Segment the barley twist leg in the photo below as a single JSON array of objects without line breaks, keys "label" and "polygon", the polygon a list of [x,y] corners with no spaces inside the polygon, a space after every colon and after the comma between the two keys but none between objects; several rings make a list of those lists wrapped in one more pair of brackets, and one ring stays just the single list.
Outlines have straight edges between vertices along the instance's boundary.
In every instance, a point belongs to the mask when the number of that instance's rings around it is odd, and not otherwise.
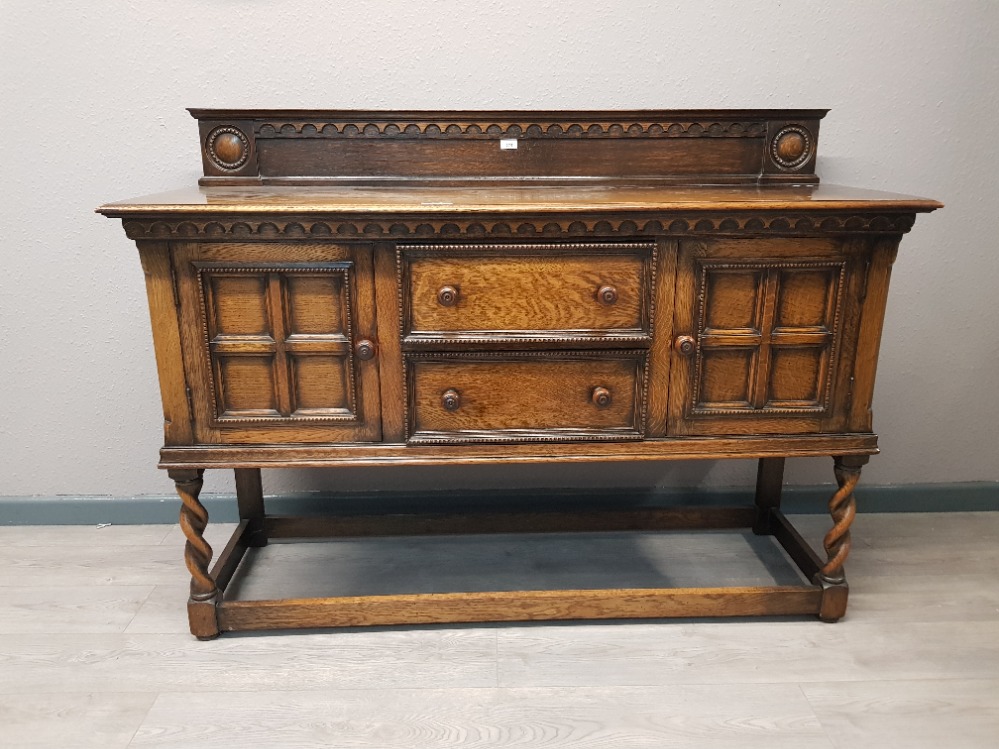
[{"label": "barley twist leg", "polygon": [[176,470],[169,473],[175,483],[177,492],[182,502],[180,513],[180,525],[186,539],[184,556],[186,565],[191,575],[190,594],[188,609],[191,632],[202,639],[209,639],[218,635],[215,605],[218,599],[218,591],[215,581],[209,573],[209,565],[213,556],[213,550],[203,536],[208,520],[208,513],[198,498],[203,485],[203,470]]},{"label": "barley twist leg", "polygon": [[822,593],[818,615],[823,622],[835,622],[845,615],[849,591],[844,572],[844,563],[850,551],[851,546],[850,527],[856,514],[854,490],[859,480],[862,466],[868,462],[869,456],[835,456],[834,461],[838,488],[829,501],[829,510],[834,522],[833,527],[825,536],[823,543],[827,556],[827,561],[814,576],[813,581],[820,586]]},{"label": "barley twist leg", "polygon": [[854,490],[860,478],[862,464],[858,465],[856,459],[837,457],[835,461],[835,474],[839,487],[829,502],[829,510],[834,522],[833,528],[826,534],[823,543],[827,556],[827,561],[820,571],[820,576],[824,582],[835,584],[843,583],[845,579],[843,566],[851,550],[851,538],[850,529],[856,514],[856,505]]}]

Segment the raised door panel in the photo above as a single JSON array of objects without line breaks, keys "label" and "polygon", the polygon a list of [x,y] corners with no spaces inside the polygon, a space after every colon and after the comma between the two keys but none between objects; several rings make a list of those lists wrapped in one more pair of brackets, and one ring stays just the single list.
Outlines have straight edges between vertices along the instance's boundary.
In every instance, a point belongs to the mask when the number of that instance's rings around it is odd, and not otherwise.
[{"label": "raised door panel", "polygon": [[374,337],[373,285],[370,249],[333,246],[243,245],[182,245],[174,250],[184,318],[197,322],[198,336],[188,331],[188,360],[197,437],[202,442],[236,443],[369,441],[380,438],[377,360],[363,361],[355,354],[355,345],[360,338]]},{"label": "raised door panel", "polygon": [[682,243],[679,257],[677,303],[674,323],[677,336],[671,379],[669,430],[670,435],[825,432],[843,428],[849,394],[848,369],[839,363],[853,357],[864,263],[858,248],[841,240],[804,239],[718,240]]}]

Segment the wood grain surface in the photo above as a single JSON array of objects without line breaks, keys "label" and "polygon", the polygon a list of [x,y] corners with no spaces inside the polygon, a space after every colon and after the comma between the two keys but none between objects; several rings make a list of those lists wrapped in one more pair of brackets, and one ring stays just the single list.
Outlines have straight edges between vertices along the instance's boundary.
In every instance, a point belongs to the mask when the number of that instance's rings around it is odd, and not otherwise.
[{"label": "wood grain surface", "polygon": [[[405,332],[441,333],[490,331],[499,333],[507,331],[544,335],[548,330],[571,335],[609,331],[649,336],[649,280],[646,268],[650,247],[643,253],[602,251],[595,244],[590,253],[583,247],[570,254],[564,250],[523,248],[488,254],[482,250],[456,250],[409,258],[406,294],[410,313]],[[457,292],[456,304],[444,307],[437,298],[438,290],[451,285]],[[598,293],[604,286],[614,289],[614,301],[601,301]]]},{"label": "wood grain surface", "polygon": [[[187,597],[178,551],[185,538],[177,526],[0,527],[1,566],[26,572],[0,579],[0,627],[5,632],[0,657],[0,745],[15,747],[197,747],[222,745],[392,749],[396,747],[789,747],[880,747],[983,749],[998,735],[999,593],[987,571],[999,564],[999,513],[863,514],[855,525],[850,616],[833,627],[810,620],[628,622],[426,627],[237,635],[206,643],[191,639],[182,603]],[[259,585],[328,585],[307,557],[270,566]],[[672,557],[688,555],[690,575],[724,548],[702,533]],[[794,521],[813,545],[829,524],[822,516],[797,516]],[[125,578],[105,552],[112,548],[125,550],[129,560],[148,559]],[[208,541],[220,547],[232,527],[219,524],[207,529]],[[77,591],[70,607],[49,606],[46,601],[65,595],[69,586]],[[157,571],[160,550],[177,566],[168,576]],[[378,555],[369,555],[368,574],[375,574]],[[17,568],[18,553],[33,561]]]}]

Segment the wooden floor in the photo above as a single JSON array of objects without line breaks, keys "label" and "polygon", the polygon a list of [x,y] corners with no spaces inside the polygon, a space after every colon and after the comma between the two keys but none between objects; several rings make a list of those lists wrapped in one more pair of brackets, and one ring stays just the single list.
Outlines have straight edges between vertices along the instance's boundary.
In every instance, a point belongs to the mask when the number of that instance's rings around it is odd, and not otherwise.
[{"label": "wooden floor", "polygon": [[[847,567],[852,590],[848,617],[834,626],[807,619],[454,626],[225,636],[203,643],[187,634],[182,536],[177,526],[0,527],[0,747],[230,747],[336,747],[392,749],[434,747],[733,748],[886,747],[953,749],[999,745],[999,513],[859,515],[854,527],[855,548]],[[593,537],[595,552],[584,559],[558,538],[548,559],[583,559],[597,577],[610,566],[629,567],[639,581],[660,573],[686,582],[699,568],[717,577],[752,559],[731,583],[761,574],[780,575],[766,546],[741,537],[681,535],[665,545],[653,538],[631,538],[618,555],[609,536]],[[275,586],[284,594],[371,582],[390,588],[407,567],[401,557],[380,566],[386,538],[377,547],[313,545],[267,547],[273,565],[239,583],[243,594],[262,595]],[[468,579],[518,556],[518,550],[485,538],[482,552],[457,568]],[[523,576],[550,574],[535,541],[534,562],[517,561]],[[314,561],[334,557],[342,564],[340,576],[326,581]],[[822,516],[795,518],[812,539],[829,524]],[[210,525],[208,538],[219,548],[230,527]],[[431,555],[425,547],[403,546],[399,554]],[[496,570],[497,584],[507,584],[508,570]]]}]

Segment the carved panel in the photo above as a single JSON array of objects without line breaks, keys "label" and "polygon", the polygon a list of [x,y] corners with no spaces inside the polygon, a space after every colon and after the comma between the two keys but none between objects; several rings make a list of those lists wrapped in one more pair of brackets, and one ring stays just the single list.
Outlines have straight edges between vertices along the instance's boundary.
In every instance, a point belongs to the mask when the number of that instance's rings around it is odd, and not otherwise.
[{"label": "carved panel", "polygon": [[[693,414],[711,414],[719,411],[753,413],[824,412],[828,407],[831,353],[834,341],[845,260],[840,261],[735,263],[706,261],[700,263],[700,308],[696,336],[699,341],[691,406]],[[733,381],[741,377],[741,385]]]},{"label": "carved panel", "polygon": [[207,279],[210,287],[206,290],[211,303],[210,325],[213,330],[213,338],[219,336],[261,336],[268,335],[272,329],[268,313],[267,296],[267,279],[265,274],[246,274],[230,275],[214,274]]},{"label": "carved panel", "polygon": [[752,408],[752,389],[758,357],[758,348],[719,347],[702,351],[699,364],[698,399],[696,406],[703,410],[707,408],[731,410],[744,410]]},{"label": "carved panel", "polygon": [[767,387],[764,408],[786,410],[813,408],[824,402],[828,382],[829,362],[829,345],[818,345],[774,346],[771,353],[770,370],[770,380]]},{"label": "carved panel", "polygon": [[321,416],[332,410],[338,413],[351,411],[351,393],[349,363],[349,358],[345,356],[312,354],[291,356],[292,387],[296,409],[294,414],[302,416]]},{"label": "carved panel", "polygon": [[216,179],[257,177],[258,171],[257,148],[253,122],[242,119],[211,120],[204,119],[199,121],[199,132],[201,143],[201,156],[205,175],[210,175]]},{"label": "carved panel", "polygon": [[675,315],[677,334],[691,336],[694,345],[676,350],[671,397],[671,433],[686,434],[736,432],[815,431],[843,415],[844,393],[835,398],[837,348],[840,344],[849,269],[857,267],[855,256],[843,251],[838,243],[820,239],[799,241],[797,248],[788,240],[720,240],[686,244],[680,254],[680,297],[692,299],[692,309],[679,302]]},{"label": "carved panel", "polygon": [[304,274],[286,275],[285,280],[287,292],[288,312],[291,335],[346,335],[346,322],[349,311],[347,304],[348,296],[344,283],[345,275],[330,273],[328,274]]},{"label": "carved panel", "polygon": [[286,423],[300,421],[352,421],[356,419],[354,380],[351,347],[349,281],[350,263],[335,263],[281,266],[275,265],[228,266],[216,263],[196,263],[204,313],[206,348],[213,377],[214,420],[218,425],[245,423]]},{"label": "carved panel", "polygon": [[217,408],[222,419],[239,416],[248,417],[280,416],[279,406],[277,401],[274,374],[275,356],[271,355],[223,354],[213,356],[215,368]]},{"label": "carved panel", "polygon": [[720,267],[705,275],[702,287],[706,298],[716,302],[703,305],[703,327],[706,332],[733,330],[740,330],[758,334],[758,329],[762,314],[763,291],[763,280],[764,272],[761,267]]}]

